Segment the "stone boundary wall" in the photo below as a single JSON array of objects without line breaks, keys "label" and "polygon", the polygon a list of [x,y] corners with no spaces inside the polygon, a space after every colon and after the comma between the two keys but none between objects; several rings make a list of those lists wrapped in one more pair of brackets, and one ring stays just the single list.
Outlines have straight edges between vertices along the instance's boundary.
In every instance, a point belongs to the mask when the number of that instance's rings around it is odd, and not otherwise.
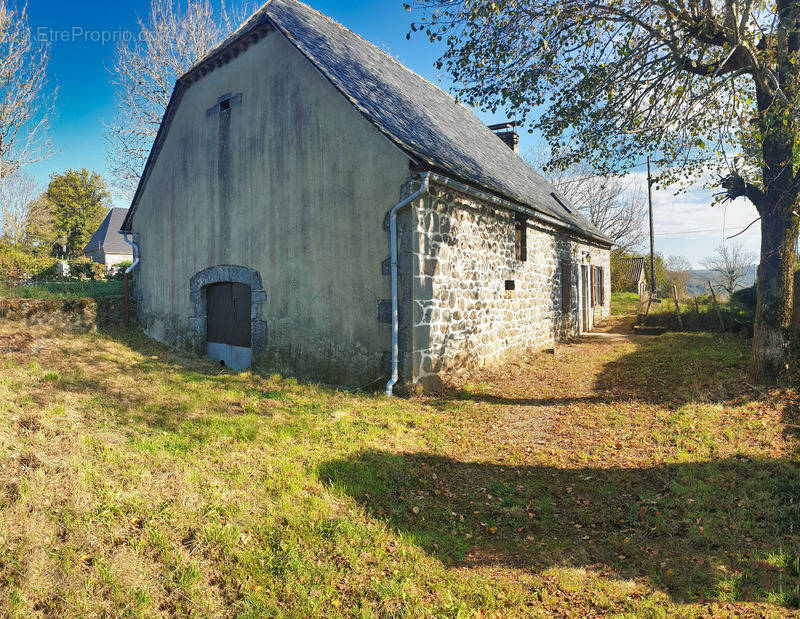
[{"label": "stone boundary wall", "polygon": [[[26,299],[0,298],[0,321],[22,322],[29,326],[46,325],[71,330],[95,330],[99,325],[114,324],[121,324],[123,320],[124,302],[122,296],[97,299],[86,298],[74,299]],[[136,324],[135,303],[131,302],[131,324]]]},{"label": "stone boundary wall", "polygon": [[[440,379],[455,372],[498,363],[520,353],[552,347],[559,341],[575,336],[579,333],[578,286],[581,264],[604,267],[605,304],[595,308],[595,322],[610,314],[610,250],[584,242],[561,230],[527,220],[527,261],[517,261],[515,255],[515,213],[449,189],[433,185],[431,195],[416,212],[415,248],[412,252],[413,302],[412,379],[427,389],[435,389]],[[562,314],[561,260],[569,260],[572,272],[572,313]],[[513,282],[513,290],[507,290],[507,282]]]}]

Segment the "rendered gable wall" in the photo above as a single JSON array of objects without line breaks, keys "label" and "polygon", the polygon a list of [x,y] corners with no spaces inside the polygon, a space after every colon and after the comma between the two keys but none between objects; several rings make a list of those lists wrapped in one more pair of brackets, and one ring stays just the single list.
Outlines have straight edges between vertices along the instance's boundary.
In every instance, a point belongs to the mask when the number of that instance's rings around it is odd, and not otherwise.
[{"label": "rendered gable wall", "polygon": [[[272,366],[323,381],[351,385],[364,385],[382,376],[384,353],[390,349],[390,326],[377,321],[379,301],[389,298],[389,279],[382,274],[381,265],[388,256],[388,236],[383,226],[385,214],[398,200],[409,175],[409,159],[378,132],[278,32],[272,32],[241,55],[194,83],[185,93],[140,200],[132,225],[141,247],[141,266],[138,274],[139,314],[146,333],[162,342],[203,353],[192,318],[191,277],[212,266],[237,265],[259,272],[267,298],[258,305],[258,319],[266,324],[266,343],[255,356]],[[225,114],[207,113],[225,93],[242,95],[241,102]]]}]

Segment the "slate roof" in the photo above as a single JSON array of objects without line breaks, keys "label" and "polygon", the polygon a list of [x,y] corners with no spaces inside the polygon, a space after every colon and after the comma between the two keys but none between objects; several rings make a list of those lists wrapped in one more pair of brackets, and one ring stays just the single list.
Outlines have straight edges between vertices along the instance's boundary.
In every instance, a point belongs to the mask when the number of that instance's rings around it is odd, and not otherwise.
[{"label": "slate roof", "polygon": [[645,267],[645,257],[638,257],[636,258],[628,258],[623,260],[625,267],[625,281],[632,284],[639,282],[643,272],[646,276]]},{"label": "slate roof", "polygon": [[[612,243],[571,204],[479,120],[475,114],[441,89],[410,70],[359,36],[298,0],[269,0],[247,22],[187,73],[191,73],[260,26],[269,24],[286,37],[350,102],[366,119],[398,146],[417,164],[558,219],[588,236],[607,244]],[[131,217],[138,198],[134,199]]]},{"label": "slate roof", "polygon": [[98,229],[91,238],[83,251],[84,254],[96,251],[101,248],[108,254],[132,255],[132,247],[126,243],[119,231],[128,213],[128,209],[120,208],[112,208]]}]

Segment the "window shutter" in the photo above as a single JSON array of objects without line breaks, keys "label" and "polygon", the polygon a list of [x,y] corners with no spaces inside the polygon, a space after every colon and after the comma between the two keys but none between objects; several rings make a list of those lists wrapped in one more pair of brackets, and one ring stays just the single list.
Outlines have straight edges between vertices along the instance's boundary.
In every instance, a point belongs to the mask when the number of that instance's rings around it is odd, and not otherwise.
[{"label": "window shutter", "polygon": [[591,290],[591,308],[595,307],[596,303],[596,299],[597,295],[596,294],[597,290],[596,285],[596,267],[592,266],[590,268],[590,278],[591,282],[590,286]]},{"label": "window shutter", "polygon": [[562,313],[567,314],[572,311],[572,281],[571,262],[567,260],[561,260],[561,267],[562,293]]},{"label": "window shutter", "polygon": [[527,261],[527,217],[518,214],[515,218],[515,259],[518,261]]},{"label": "window shutter", "polygon": [[605,305],[605,292],[604,267],[598,267],[599,281],[600,305]]}]

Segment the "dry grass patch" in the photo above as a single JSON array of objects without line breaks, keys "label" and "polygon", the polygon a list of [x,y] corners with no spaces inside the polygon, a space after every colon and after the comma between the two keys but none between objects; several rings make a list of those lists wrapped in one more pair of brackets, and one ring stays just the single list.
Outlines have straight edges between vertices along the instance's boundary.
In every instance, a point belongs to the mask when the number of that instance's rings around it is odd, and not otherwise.
[{"label": "dry grass patch", "polygon": [[[29,332],[41,350],[0,354],[0,614],[7,616],[415,616],[788,615],[797,606],[797,502],[800,474],[792,426],[797,407],[792,393],[759,394],[742,383],[747,343],[734,337],[670,336],[656,340],[607,340],[578,343],[552,355],[533,355],[436,399],[396,400],[302,384],[282,377],[222,372],[215,364],[170,351],[135,333],[66,334],[40,327]],[[13,334],[11,325],[0,325],[0,338]]]}]

